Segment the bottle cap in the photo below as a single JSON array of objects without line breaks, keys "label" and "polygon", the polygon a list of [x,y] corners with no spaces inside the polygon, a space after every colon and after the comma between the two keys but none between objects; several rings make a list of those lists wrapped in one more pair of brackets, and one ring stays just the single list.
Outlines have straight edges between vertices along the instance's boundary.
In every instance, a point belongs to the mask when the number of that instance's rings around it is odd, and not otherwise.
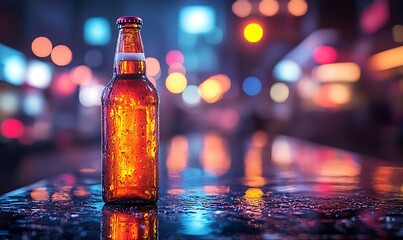
[{"label": "bottle cap", "polygon": [[117,19],[116,24],[133,23],[137,24],[142,25],[143,22],[141,18],[134,16],[122,16]]}]

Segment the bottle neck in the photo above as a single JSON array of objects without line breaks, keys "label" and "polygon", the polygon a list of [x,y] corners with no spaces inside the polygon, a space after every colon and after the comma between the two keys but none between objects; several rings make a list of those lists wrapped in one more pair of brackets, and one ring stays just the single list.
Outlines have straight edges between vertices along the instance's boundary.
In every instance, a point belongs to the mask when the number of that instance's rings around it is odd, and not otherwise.
[{"label": "bottle neck", "polygon": [[133,75],[131,74],[140,75],[145,75],[145,58],[143,46],[141,37],[140,32],[140,28],[135,25],[126,24],[122,26],[119,26],[119,30],[114,63],[114,73],[118,75]]}]

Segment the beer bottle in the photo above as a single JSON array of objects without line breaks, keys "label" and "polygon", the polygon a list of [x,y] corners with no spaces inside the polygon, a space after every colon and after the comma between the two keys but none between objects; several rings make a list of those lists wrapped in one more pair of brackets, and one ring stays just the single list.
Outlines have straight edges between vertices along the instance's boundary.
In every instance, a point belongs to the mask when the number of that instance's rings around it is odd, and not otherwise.
[{"label": "beer bottle", "polygon": [[144,203],[153,203],[157,201],[159,192],[158,185],[158,158],[159,136],[159,97],[156,89],[146,76],[146,69],[144,51],[140,33],[142,22],[141,18],[135,17],[121,17],[117,19],[118,35],[112,78],[105,88],[102,95],[102,196],[104,201],[108,203],[121,203],[125,204]]}]

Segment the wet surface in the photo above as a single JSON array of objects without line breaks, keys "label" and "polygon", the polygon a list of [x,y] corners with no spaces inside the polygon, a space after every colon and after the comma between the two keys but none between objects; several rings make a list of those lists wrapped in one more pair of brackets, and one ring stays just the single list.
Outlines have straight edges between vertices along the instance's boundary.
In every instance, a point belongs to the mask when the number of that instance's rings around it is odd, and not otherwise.
[{"label": "wet surface", "polygon": [[160,199],[156,206],[104,206],[101,197],[100,175],[98,169],[84,168],[76,173],[67,173],[14,191],[0,197],[0,239],[134,239],[138,238],[155,239],[340,239],[403,239],[403,165],[368,157],[357,154],[281,136],[271,140],[260,133],[252,136],[245,145],[242,161],[237,162],[226,140],[218,135],[190,136],[178,136],[166,144],[162,152],[164,166],[161,166]]}]

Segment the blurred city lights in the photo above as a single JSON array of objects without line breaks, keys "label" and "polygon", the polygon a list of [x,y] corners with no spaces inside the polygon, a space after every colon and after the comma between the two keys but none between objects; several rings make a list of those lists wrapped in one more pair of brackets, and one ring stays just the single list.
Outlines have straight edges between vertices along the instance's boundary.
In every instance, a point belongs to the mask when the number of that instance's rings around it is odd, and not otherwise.
[{"label": "blurred city lights", "polygon": [[84,60],[85,64],[91,67],[98,67],[102,64],[103,60],[103,55],[101,51],[99,50],[93,49],[87,51],[84,56]]},{"label": "blurred city lights", "polygon": [[263,166],[262,168],[263,161],[262,157],[263,153],[262,147],[266,144],[267,138],[267,133],[263,132],[257,132],[253,133],[251,140],[246,152],[245,157],[245,185],[252,187],[259,187],[263,186],[265,182],[262,176],[263,172]]},{"label": "blurred city lights", "polygon": [[398,24],[393,26],[392,31],[394,41],[398,43],[402,43],[403,41],[403,25]]},{"label": "blurred city lights", "polygon": [[333,47],[329,46],[318,46],[313,52],[313,58],[316,63],[321,64],[326,64],[335,62],[337,59],[337,52]]},{"label": "blurred city lights", "polygon": [[232,5],[232,12],[237,16],[242,18],[246,17],[250,15],[252,11],[252,4],[247,0],[236,0]]},{"label": "blurred city lights", "polygon": [[315,94],[314,99],[313,99],[315,104],[321,107],[326,108],[338,108],[342,105],[344,105],[350,102],[351,102],[352,96],[352,91],[350,86],[346,84],[336,83],[329,83],[321,86],[317,92]]},{"label": "blurred city lights", "polygon": [[328,89],[328,94],[329,100],[336,104],[342,105],[350,102],[352,97],[351,89],[348,85],[344,84],[330,84],[326,86]]},{"label": "blurred city lights", "polygon": [[147,57],[146,60],[146,67],[147,65],[146,71],[146,75],[149,77],[156,77],[160,74],[161,70],[160,63],[158,60],[158,59],[151,57]]},{"label": "blurred city lights", "polygon": [[111,36],[111,31],[110,26],[108,20],[102,17],[93,17],[87,19],[84,24],[84,39],[87,44],[92,45],[105,45],[109,43]]},{"label": "blurred city lights", "polygon": [[354,82],[359,80],[361,75],[361,71],[359,66],[355,63],[351,62],[345,62],[341,63],[336,63],[320,65],[314,68],[312,72],[313,78],[321,82]]},{"label": "blurred city lights", "polygon": [[365,7],[360,15],[360,26],[363,32],[371,34],[374,33],[380,29],[387,24],[390,18],[390,12],[389,1],[378,0],[377,1],[373,1]]},{"label": "blurred city lights", "polygon": [[85,65],[81,65],[74,67],[70,72],[70,76],[72,81],[77,84],[82,85],[87,83],[91,81],[92,79],[93,74],[91,68]]},{"label": "blurred city lights", "polygon": [[290,165],[291,165],[293,159],[292,152],[292,147],[290,142],[286,137],[282,136],[277,136],[279,137],[274,138],[272,146],[272,158],[271,158],[274,164],[280,167],[286,167]]},{"label": "blurred city lights", "polygon": [[280,82],[276,82],[278,83],[273,84],[270,89],[270,96],[273,101],[279,103],[285,102],[288,99],[289,95],[289,90],[288,86],[284,83]]},{"label": "blurred city lights", "polygon": [[221,99],[223,94],[223,90],[221,85],[217,80],[210,78],[206,80],[199,85],[199,90],[201,98],[205,101],[209,103],[213,103],[216,102]]},{"label": "blurred city lights", "polygon": [[189,143],[187,138],[181,135],[175,135],[170,141],[166,162],[165,163],[167,168],[168,174],[171,177],[176,177],[180,176],[180,173],[187,167],[188,161],[189,155],[188,157],[189,151]]},{"label": "blurred city lights", "polygon": [[243,82],[242,86],[243,90],[246,94],[250,96],[254,96],[258,95],[262,88],[262,84],[260,80],[256,77],[254,77],[250,76],[252,77],[247,77]]},{"label": "blurred city lights", "polygon": [[185,67],[182,64],[178,63],[173,63],[173,64],[169,66],[168,70],[168,74],[170,74],[176,72],[183,73],[181,74],[186,75],[186,71]]},{"label": "blurred city lights", "polygon": [[248,24],[247,24],[243,32],[245,39],[249,42],[254,43],[259,42],[262,38],[264,33],[263,30],[262,26],[258,23],[253,22]]},{"label": "blurred city lights", "polygon": [[38,88],[44,89],[48,87],[50,85],[52,77],[52,70],[48,63],[43,62],[34,60],[32,60],[28,65],[26,79],[27,83],[32,86]]},{"label": "blurred city lights", "polygon": [[291,14],[295,16],[301,16],[305,15],[308,10],[308,5],[306,1],[304,0],[290,0],[287,6],[287,8],[290,13]]},{"label": "blurred city lights", "polygon": [[70,95],[76,91],[77,85],[71,80],[69,72],[65,72],[56,77],[52,85],[56,93],[63,95]]},{"label": "blurred city lights", "polygon": [[7,114],[11,114],[10,115],[15,113],[18,112],[19,108],[20,100],[19,95],[14,91],[9,91],[2,93],[0,96],[0,109],[1,113]]},{"label": "blurred city lights", "polygon": [[201,98],[199,94],[199,89],[197,86],[193,85],[188,85],[184,91],[182,93],[182,98],[185,103],[186,104],[190,106],[195,106],[199,104],[201,100]]},{"label": "blurred city lights", "polygon": [[81,86],[79,90],[79,100],[82,105],[86,107],[100,106],[101,105],[101,101],[100,101],[102,93],[104,86],[99,84],[87,84],[82,86]]},{"label": "blurred city lights", "polygon": [[7,138],[14,139],[20,138],[24,133],[25,128],[23,124],[20,120],[11,118],[10,118],[3,121],[0,129],[3,136]]},{"label": "blurred city lights", "polygon": [[39,57],[46,57],[50,55],[52,50],[52,42],[46,37],[41,36],[34,39],[31,45],[31,49],[34,54]]},{"label": "blurred city lights", "polygon": [[179,20],[181,29],[185,32],[193,34],[197,34],[208,33],[214,30],[215,26],[215,13],[212,7],[208,6],[204,6],[200,5],[201,6],[187,6],[180,9],[179,16]]},{"label": "blurred city lights", "polygon": [[183,53],[178,50],[170,50],[166,55],[166,62],[170,67],[173,64],[177,63],[181,65],[183,65],[184,61],[184,57]]},{"label": "blurred city lights", "polygon": [[276,64],[273,70],[273,73],[275,77],[279,80],[283,81],[294,82],[300,79],[301,77],[302,72],[300,66],[295,62],[291,60],[282,60]]},{"label": "blurred city lights", "polygon": [[20,85],[24,83],[26,71],[26,61],[24,57],[19,55],[12,55],[5,60],[4,65],[3,74],[4,80],[14,85]]},{"label": "blurred city lights", "polygon": [[51,58],[54,63],[55,64],[59,66],[65,66],[69,64],[72,60],[72,53],[70,49],[67,46],[63,45],[59,45],[54,47],[51,53]]},{"label": "blurred city lights", "polygon": [[166,87],[169,91],[173,93],[178,94],[185,90],[185,89],[187,85],[187,78],[181,73],[176,72],[169,74],[165,82]]},{"label": "blurred city lights", "polygon": [[28,92],[27,92],[23,99],[22,104],[22,109],[25,114],[29,116],[36,116],[40,114],[44,111],[45,107],[46,101],[41,91],[30,91]]},{"label": "blurred city lights", "polygon": [[403,66],[403,46],[399,46],[401,47],[398,47],[381,52],[374,55],[370,58],[368,63],[371,70],[377,71],[381,71]]},{"label": "blurred city lights", "polygon": [[220,135],[214,132],[210,132],[205,135],[203,143],[203,147],[200,156],[200,163],[203,168],[205,172],[216,176],[220,176],[228,172],[231,164],[231,159],[228,154],[227,147],[227,143],[225,139]]},{"label": "blurred city lights", "polygon": [[260,13],[265,16],[273,16],[279,12],[280,6],[277,0],[263,0],[259,3],[258,8]]},{"label": "blurred city lights", "polygon": [[227,75],[223,74],[219,74],[212,76],[209,78],[214,79],[220,83],[222,90],[224,93],[228,91],[231,87],[231,81],[229,77]]}]

